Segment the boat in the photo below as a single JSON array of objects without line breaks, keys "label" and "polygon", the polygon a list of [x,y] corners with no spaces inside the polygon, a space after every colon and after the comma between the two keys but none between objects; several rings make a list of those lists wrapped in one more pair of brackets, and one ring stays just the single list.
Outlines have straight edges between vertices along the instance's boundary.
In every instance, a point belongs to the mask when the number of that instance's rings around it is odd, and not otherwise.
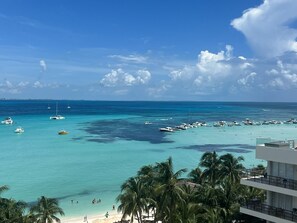
[{"label": "boat", "polygon": [[17,127],[19,128],[16,128],[14,132],[17,133],[24,133],[24,129],[21,127]]},{"label": "boat", "polygon": [[57,133],[60,135],[65,135],[69,133],[65,130],[62,130]]},{"label": "boat", "polygon": [[60,115],[58,115],[58,103],[56,103],[56,115],[55,116],[51,116],[50,119],[55,120],[61,120],[66,118]]},{"label": "boat", "polygon": [[146,121],[144,123],[145,125],[149,125],[153,123],[152,122]]},{"label": "boat", "polygon": [[56,116],[51,116],[50,119],[55,120],[61,120],[66,118],[60,115],[54,115]]},{"label": "boat", "polygon": [[165,132],[173,132],[174,131],[172,127],[165,127],[163,128],[159,128],[160,131]]},{"label": "boat", "polygon": [[3,124],[10,125],[8,124],[13,124],[13,119],[12,121],[11,117],[8,117],[6,118],[2,121],[0,122]]}]

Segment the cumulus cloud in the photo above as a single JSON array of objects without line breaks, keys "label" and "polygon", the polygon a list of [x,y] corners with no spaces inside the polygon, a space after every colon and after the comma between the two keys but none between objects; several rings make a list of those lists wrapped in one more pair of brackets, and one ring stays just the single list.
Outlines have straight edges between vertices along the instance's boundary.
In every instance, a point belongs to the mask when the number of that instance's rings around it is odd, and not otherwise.
[{"label": "cumulus cloud", "polygon": [[227,44],[226,49],[226,53],[225,51],[221,51],[216,54],[212,53],[207,50],[203,51],[201,51],[198,57],[198,61],[197,66],[200,73],[211,75],[223,75],[227,73],[230,69],[230,65],[224,61],[227,61],[231,59],[232,51],[233,51],[233,47]]},{"label": "cumulus cloud", "polygon": [[289,23],[297,19],[297,15],[296,11],[297,7],[297,0],[265,0],[260,6],[246,10],[240,18],[234,19],[231,23],[232,26],[243,33],[254,50],[264,57],[273,57],[282,55],[286,52],[291,51],[297,52],[297,44],[296,40],[297,34],[297,30],[289,27]]},{"label": "cumulus cloud", "polygon": [[46,71],[47,70],[47,66],[45,60],[40,60],[40,62],[39,63],[42,69],[42,71]]},{"label": "cumulus cloud", "polygon": [[43,88],[44,86],[40,81],[36,81],[33,83],[33,87],[36,88]]},{"label": "cumulus cloud", "polygon": [[131,86],[139,84],[144,84],[148,83],[151,77],[151,73],[147,70],[139,70],[133,75],[124,71],[123,69],[119,68],[120,69],[113,70],[109,73],[105,75],[104,76],[100,81],[101,84],[106,87],[125,86]]}]

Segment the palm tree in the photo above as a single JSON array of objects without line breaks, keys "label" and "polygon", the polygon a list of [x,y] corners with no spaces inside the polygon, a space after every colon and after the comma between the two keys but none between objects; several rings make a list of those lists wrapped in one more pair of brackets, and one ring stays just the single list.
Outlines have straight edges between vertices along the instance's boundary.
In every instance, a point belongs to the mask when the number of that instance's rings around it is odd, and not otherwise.
[{"label": "palm tree", "polygon": [[202,184],[203,180],[202,173],[201,169],[198,167],[194,169],[188,174],[188,176],[190,181],[197,184]]},{"label": "palm tree", "polygon": [[8,190],[10,188],[6,185],[2,185],[4,186],[0,186],[0,200],[1,198],[1,193],[2,193]]},{"label": "palm tree", "polygon": [[131,216],[131,222],[133,222],[135,216],[139,223],[143,222],[142,217],[143,219],[143,212],[148,212],[148,204],[153,201],[149,198],[146,195],[146,189],[143,184],[139,179],[135,177],[131,177],[122,185],[121,189],[122,193],[116,198],[117,202],[121,203],[117,209],[123,213],[123,218],[126,218],[127,216]]},{"label": "palm tree", "polygon": [[177,214],[176,212],[178,203],[184,202],[183,196],[184,192],[181,186],[181,181],[180,177],[182,173],[186,172],[186,169],[181,169],[174,173],[172,159],[170,156],[167,161],[161,163],[157,163],[158,173],[157,182],[158,180],[159,184],[156,189],[156,194],[160,196],[158,207],[158,216],[162,222],[174,223],[174,218]]},{"label": "palm tree", "polygon": [[219,176],[221,160],[219,158],[216,152],[215,151],[213,152],[207,152],[202,155],[200,162],[200,166],[204,168],[202,175],[202,177],[210,183],[210,185],[214,187],[216,184],[218,180]]},{"label": "palm tree", "polygon": [[240,162],[244,161],[244,157],[240,156],[236,158],[231,154],[229,153],[220,157],[221,163],[220,175],[221,179],[227,178],[233,183],[239,183],[241,177],[245,169],[243,165]]},{"label": "palm tree", "polygon": [[47,223],[60,222],[60,220],[56,215],[58,214],[62,216],[64,215],[64,214],[63,210],[59,207],[58,202],[58,200],[54,198],[47,198],[43,196],[40,197],[42,198],[39,198],[36,205],[31,208],[31,214],[32,212],[35,216],[37,220],[37,223]]},{"label": "palm tree", "polygon": [[26,209],[27,205],[25,202],[21,201],[16,201],[12,199],[10,199],[2,198],[0,202],[0,222],[7,223],[13,223],[17,222],[19,223],[23,222],[25,209]]}]

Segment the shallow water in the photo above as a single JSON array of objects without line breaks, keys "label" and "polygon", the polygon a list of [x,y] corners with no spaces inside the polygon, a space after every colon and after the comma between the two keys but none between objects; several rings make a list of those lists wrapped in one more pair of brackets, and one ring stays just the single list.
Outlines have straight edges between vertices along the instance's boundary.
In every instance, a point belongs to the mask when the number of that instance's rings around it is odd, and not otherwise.
[{"label": "shallow water", "polygon": [[[297,116],[297,103],[264,103],[182,102],[100,102],[78,101],[60,101],[58,105],[58,113],[65,116],[66,120],[50,120],[49,117],[55,113],[55,101],[0,101],[0,119],[10,115],[15,121],[14,125],[0,125],[0,147],[1,151],[0,174],[0,185],[6,184],[10,186],[10,190],[2,196],[33,202],[41,195],[58,198],[67,216],[77,216],[100,213],[111,209],[119,192],[121,184],[129,177],[134,176],[141,166],[163,161],[172,155],[176,169],[183,168],[190,170],[198,165],[201,155],[206,151],[216,151],[220,154],[227,153],[232,153],[237,156],[241,155],[245,158],[244,165],[248,168],[260,163],[265,164],[264,160],[255,160],[255,144],[258,137],[270,137],[276,139],[296,139],[296,125],[281,125],[224,127],[220,128],[210,127],[191,128],[187,130],[170,133],[159,132],[158,128],[168,126],[174,126],[183,122],[205,121],[211,123],[221,120],[231,121],[235,120],[241,121],[247,118],[257,121],[272,120],[286,120]],[[22,134],[15,134],[14,130],[17,126],[22,126],[26,131]],[[68,135],[58,136],[57,132],[62,129],[69,131]],[[101,204],[91,204],[94,198],[102,200]],[[145,126],[145,120],[153,123]],[[66,109],[69,103],[72,109]],[[51,105],[51,111],[46,108]]]}]

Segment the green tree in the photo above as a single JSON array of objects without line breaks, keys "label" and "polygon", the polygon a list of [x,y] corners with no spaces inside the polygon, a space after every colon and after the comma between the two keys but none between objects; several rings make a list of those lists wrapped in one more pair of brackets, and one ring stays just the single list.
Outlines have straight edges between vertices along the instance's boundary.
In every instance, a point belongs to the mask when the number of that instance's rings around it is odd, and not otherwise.
[{"label": "green tree", "polygon": [[177,214],[177,204],[184,202],[184,192],[181,187],[182,183],[180,177],[182,173],[186,172],[186,169],[181,169],[174,173],[173,162],[170,156],[167,161],[161,163],[157,163],[158,172],[159,174],[157,180],[159,184],[156,189],[156,194],[160,196],[160,199],[158,203],[158,209],[157,218],[161,217],[160,221],[171,223],[175,222],[174,219]]},{"label": "green tree", "polygon": [[143,223],[143,212],[148,212],[148,204],[153,201],[151,201],[151,199],[146,196],[146,188],[145,188],[143,183],[136,177],[131,177],[122,185],[121,189],[121,193],[117,198],[116,200],[121,203],[118,208],[118,210],[122,212],[123,216],[124,219],[128,216],[132,217],[131,218],[131,222],[133,222],[135,216],[139,223]]},{"label": "green tree", "polygon": [[47,198],[43,196],[40,196],[42,197],[38,199],[37,204],[32,207],[31,209],[31,213],[34,214],[37,220],[37,223],[47,223],[60,222],[60,220],[57,216],[58,214],[62,216],[64,215],[63,209],[59,207],[58,200],[54,198]]},{"label": "green tree", "polygon": [[10,199],[2,198],[0,202],[0,222],[7,223],[14,223],[19,222],[17,223],[22,223],[24,219],[24,214],[27,207],[27,204],[24,202],[20,201],[16,201],[12,199]]},{"label": "green tree", "polygon": [[237,158],[233,156],[234,155],[228,153],[220,157],[221,162],[220,175],[221,179],[228,178],[231,183],[239,183],[241,177],[245,169],[243,165],[240,163],[245,160],[244,159],[242,156],[237,157]]},{"label": "green tree", "polygon": [[209,182],[210,185],[214,187],[218,181],[220,173],[220,167],[221,161],[219,158],[219,157],[215,151],[213,152],[207,152],[202,155],[200,162],[200,166],[203,168],[204,168],[202,175],[203,179],[204,179]]}]

